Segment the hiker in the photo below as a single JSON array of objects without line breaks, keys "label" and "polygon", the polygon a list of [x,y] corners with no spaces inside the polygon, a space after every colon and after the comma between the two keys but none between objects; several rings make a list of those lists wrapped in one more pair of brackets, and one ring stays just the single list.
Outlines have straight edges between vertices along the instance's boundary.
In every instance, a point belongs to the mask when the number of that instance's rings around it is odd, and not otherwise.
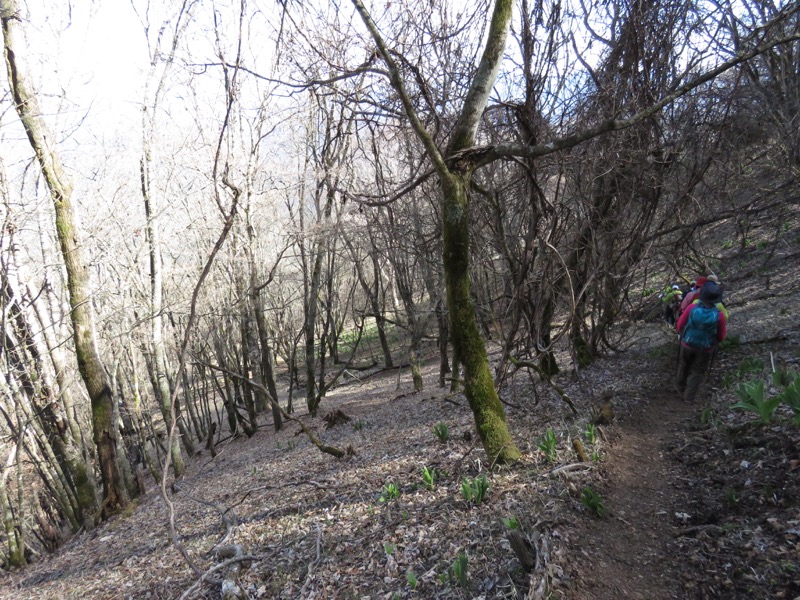
[{"label": "hiker", "polygon": [[[726,322],[726,327],[730,320],[729,312],[727,308],[723,302],[719,300],[715,305],[718,310],[724,315]],[[720,288],[721,294],[723,290],[720,282],[717,277],[713,275],[709,275],[706,281],[716,283]],[[700,301],[699,294],[694,300],[691,304],[698,304]]]},{"label": "hiker", "polygon": [[710,366],[717,344],[725,338],[727,333],[727,320],[724,313],[715,306],[722,298],[722,290],[715,282],[707,282],[701,287],[699,303],[690,304],[678,320],[676,328],[681,337],[676,384],[677,391],[681,394],[686,402],[693,402]]},{"label": "hiker", "polygon": [[680,306],[683,295],[683,293],[678,285],[673,285],[666,288],[658,295],[664,305],[664,320],[671,325],[675,325],[677,311]]},{"label": "hiker", "polygon": [[707,277],[701,276],[692,282],[691,289],[685,295],[679,307],[677,314],[678,320],[686,310],[695,300],[699,298],[700,290],[708,280]]},{"label": "hiker", "polygon": [[[726,322],[726,327],[729,322],[730,318],[729,311],[723,302],[716,302],[715,307],[724,315]],[[698,298],[691,304],[695,305],[700,303],[700,298]]]}]

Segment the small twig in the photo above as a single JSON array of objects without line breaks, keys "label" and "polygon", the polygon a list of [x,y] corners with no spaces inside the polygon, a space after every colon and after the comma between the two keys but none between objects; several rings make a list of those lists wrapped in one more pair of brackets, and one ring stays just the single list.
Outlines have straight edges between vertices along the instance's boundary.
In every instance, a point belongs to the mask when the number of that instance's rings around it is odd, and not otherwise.
[{"label": "small twig", "polygon": [[300,597],[306,597],[307,588],[310,584],[315,567],[319,564],[322,554],[322,532],[319,523],[314,522],[317,530],[316,554],[315,558],[308,565],[306,578],[301,590]]},{"label": "small twig", "polygon": [[713,530],[722,531],[722,528],[716,525],[710,524],[705,524],[703,525],[699,525],[688,527],[676,532],[676,537],[683,537],[693,535],[708,530]]},{"label": "small twig", "polygon": [[578,412],[573,402],[565,390],[553,382],[549,375],[546,374],[545,371],[533,362],[520,360],[509,355],[509,359],[516,371],[522,367],[531,369],[538,373],[545,382],[549,384],[552,388],[570,408],[573,414],[577,416]]},{"label": "small twig", "polygon": [[188,498],[196,502],[210,507],[218,512],[225,528],[225,533],[221,540],[214,545],[213,549],[223,544],[229,539],[232,534],[234,529],[238,523],[238,518],[234,510],[235,505],[227,508],[212,502],[194,496],[176,482],[173,482],[173,487],[182,493]]},{"label": "small twig", "polygon": [[461,406],[459,403],[452,399],[452,396],[458,394],[449,394],[451,395],[443,396],[442,400],[450,403],[456,406]]},{"label": "small twig", "polygon": [[456,462],[460,469],[460,466],[466,458],[477,446],[473,444],[460,459],[459,458]]},{"label": "small twig", "polygon": [[304,485],[311,485],[318,489],[322,489],[326,490],[341,487],[327,482],[321,483],[311,480],[307,481],[301,481],[275,485],[268,485],[260,486],[247,490],[240,499],[239,501],[232,505],[229,510],[243,503],[249,496],[251,494],[258,491],[267,490],[281,489],[289,487],[294,487]]},{"label": "small twig", "polygon": [[756,339],[741,341],[739,345],[754,344],[763,344],[781,341],[785,341],[789,339],[788,335],[784,333],[781,333],[777,335],[767,338]]},{"label": "small twig", "polygon": [[705,443],[701,440],[691,439],[685,443],[681,446],[670,452],[674,455],[678,455],[681,453],[687,448],[697,443]]},{"label": "small twig", "polygon": [[[507,447],[511,445],[511,443],[510,443],[503,445],[500,450],[495,457],[490,466],[489,470],[492,471],[494,468],[502,453]],[[474,446],[469,450],[471,451],[475,446]]]},{"label": "small twig", "polygon": [[554,476],[559,474],[563,472],[568,472],[584,468],[592,469],[593,463],[583,462],[579,462],[560,466],[552,470],[549,474],[550,476]]},{"label": "small twig", "polygon": [[392,401],[398,400],[409,396],[412,396],[419,393],[417,389],[412,391],[406,392],[398,395],[393,398],[392,397]]}]

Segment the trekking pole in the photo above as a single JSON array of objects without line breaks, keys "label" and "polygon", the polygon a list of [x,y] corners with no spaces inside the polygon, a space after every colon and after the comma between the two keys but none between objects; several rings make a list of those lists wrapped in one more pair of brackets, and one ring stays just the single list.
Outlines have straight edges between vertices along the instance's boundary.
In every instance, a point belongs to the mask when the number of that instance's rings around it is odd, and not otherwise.
[{"label": "trekking pole", "polygon": [[717,349],[717,344],[715,344],[713,348],[711,357],[709,361],[709,366],[708,370],[710,374],[710,372],[716,355]]},{"label": "trekking pole", "polygon": [[706,375],[706,381],[709,379],[711,370],[712,370],[713,365],[717,350],[717,344],[715,344],[712,351],[707,370]]},{"label": "trekking pole", "polygon": [[715,344],[712,351],[705,374],[704,385],[707,385],[710,378],[710,374],[712,369],[717,349],[717,345]]}]

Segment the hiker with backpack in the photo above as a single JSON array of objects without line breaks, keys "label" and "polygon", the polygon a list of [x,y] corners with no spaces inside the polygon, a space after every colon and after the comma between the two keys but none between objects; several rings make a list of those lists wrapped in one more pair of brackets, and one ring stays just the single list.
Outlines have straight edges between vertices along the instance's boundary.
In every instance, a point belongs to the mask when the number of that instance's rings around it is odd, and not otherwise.
[{"label": "hiker with backpack", "polygon": [[681,303],[683,297],[683,293],[678,285],[672,285],[665,288],[659,295],[660,298],[664,306],[664,320],[670,325],[675,325],[677,317],[677,311]]},{"label": "hiker with backpack", "polygon": [[700,276],[692,282],[690,290],[685,294],[677,312],[677,318],[679,319],[686,310],[693,302],[699,298],[699,295],[702,288],[708,280],[708,278],[704,276]]},{"label": "hiker with backpack", "polygon": [[[684,296],[676,313],[676,317],[679,318],[691,304],[698,303],[701,291],[706,282],[711,282],[721,287],[719,278],[715,274],[711,274],[706,277],[702,275],[692,282],[690,290]],[[725,314],[726,320],[728,317],[728,310],[720,301],[716,306]]]},{"label": "hiker with backpack", "polygon": [[[730,319],[729,310],[725,305],[720,299],[715,305],[720,311],[724,316],[726,321],[726,326],[730,323]],[[712,280],[713,275],[708,277],[708,282],[712,282],[716,284],[720,289],[721,294],[724,292],[723,287],[719,280],[715,276]],[[691,304],[696,304],[700,303],[699,292]]]},{"label": "hiker with backpack", "polygon": [[678,320],[676,327],[681,339],[679,352],[676,386],[686,402],[693,402],[710,366],[717,344],[725,338],[727,333],[727,317],[716,305],[722,300],[722,291],[716,283],[707,280],[700,290],[698,303],[689,304]]}]

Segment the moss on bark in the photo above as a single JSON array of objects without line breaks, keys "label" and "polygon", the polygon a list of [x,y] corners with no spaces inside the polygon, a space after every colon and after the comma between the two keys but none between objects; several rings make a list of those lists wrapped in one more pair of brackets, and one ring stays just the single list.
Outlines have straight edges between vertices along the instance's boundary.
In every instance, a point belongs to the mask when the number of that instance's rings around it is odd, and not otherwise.
[{"label": "moss on bark", "polygon": [[479,331],[474,304],[470,293],[468,215],[466,184],[467,174],[461,176],[455,175],[443,180],[443,214],[444,266],[450,322],[451,340],[453,344],[455,357],[464,366],[464,391],[474,416],[478,434],[491,461],[502,464],[517,461],[521,455],[513,441],[507,427],[504,411],[494,386],[484,342]]}]

